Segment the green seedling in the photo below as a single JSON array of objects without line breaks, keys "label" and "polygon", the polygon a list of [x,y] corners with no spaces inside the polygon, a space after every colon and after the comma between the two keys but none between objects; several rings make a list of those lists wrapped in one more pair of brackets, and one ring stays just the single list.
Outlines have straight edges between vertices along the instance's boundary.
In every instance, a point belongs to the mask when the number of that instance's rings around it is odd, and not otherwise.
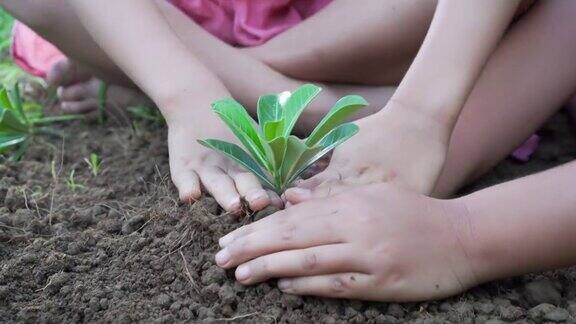
[{"label": "green seedling", "polygon": [[72,191],[76,191],[78,189],[84,188],[84,185],[76,183],[75,178],[75,171],[74,169],[70,172],[69,176],[66,180],[66,184],[68,188]]},{"label": "green seedling", "polygon": [[97,177],[100,172],[101,166],[101,160],[97,154],[92,152],[88,158],[84,158],[85,163],[86,162],[94,177]]},{"label": "green seedling", "polygon": [[24,103],[20,94],[19,85],[15,84],[10,91],[0,86],[0,154],[4,153],[9,150],[14,151],[10,158],[12,160],[19,160],[25,152],[33,137],[39,134],[48,134],[61,136],[61,134],[48,126],[57,122],[65,121],[82,118],[82,116],[76,115],[66,115],[49,117],[45,117],[40,106],[28,103]]},{"label": "green seedling", "polygon": [[309,137],[301,139],[291,133],[301,113],[320,92],[321,88],[311,84],[306,84],[291,93],[283,93],[279,95],[267,95],[259,98],[257,109],[258,123],[250,116],[242,105],[232,99],[219,100],[212,105],[213,110],[233,132],[246,150],[237,145],[216,139],[199,140],[199,143],[224,155],[240,164],[255,175],[265,187],[269,188],[280,194],[286,190],[307,168],[327,153],[353,136],[359,131],[358,126],[352,123],[346,123],[347,118],[369,104],[361,97],[356,95],[345,96],[338,101],[316,127]]},{"label": "green seedling", "polygon": [[134,106],[126,108],[133,118],[146,121],[150,121],[154,123],[164,124],[165,121],[159,110],[155,108],[144,106]]}]

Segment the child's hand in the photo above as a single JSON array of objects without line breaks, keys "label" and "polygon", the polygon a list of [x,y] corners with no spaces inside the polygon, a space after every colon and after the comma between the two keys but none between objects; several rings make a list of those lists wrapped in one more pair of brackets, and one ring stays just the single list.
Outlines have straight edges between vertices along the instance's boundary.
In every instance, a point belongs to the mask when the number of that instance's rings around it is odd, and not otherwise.
[{"label": "child's hand", "polygon": [[388,184],[374,184],[354,187],[338,195],[311,200],[234,231],[220,239],[220,244],[223,248],[216,256],[216,263],[226,269],[237,266],[236,277],[241,284],[254,284],[273,278],[281,278],[278,285],[281,290],[291,294],[387,301],[414,301],[441,298],[459,293],[485,280],[481,258],[470,230],[469,217],[460,200],[444,201],[431,198]]},{"label": "child's hand", "polygon": [[256,177],[243,169],[229,159],[197,143],[197,139],[215,138],[232,142],[236,142],[232,135],[225,127],[212,113],[206,114],[196,111],[193,116],[167,119],[169,132],[168,137],[171,176],[174,183],[178,189],[181,201],[190,201],[198,199],[201,195],[202,187],[215,198],[220,205],[228,212],[236,213],[241,210],[241,198],[245,199],[251,209],[256,211],[262,209],[270,204],[272,193],[268,193],[262,186]]},{"label": "child's hand", "polygon": [[[394,182],[420,193],[428,194],[432,191],[443,166],[448,146],[448,133],[439,121],[392,101],[381,112],[357,121],[361,131],[347,143],[336,149],[329,165],[325,171],[307,180],[298,183],[297,188],[306,189],[321,189],[332,192],[334,186],[375,183],[380,182]],[[286,192],[286,197],[290,203],[295,204],[306,199],[306,190],[291,189]]]}]

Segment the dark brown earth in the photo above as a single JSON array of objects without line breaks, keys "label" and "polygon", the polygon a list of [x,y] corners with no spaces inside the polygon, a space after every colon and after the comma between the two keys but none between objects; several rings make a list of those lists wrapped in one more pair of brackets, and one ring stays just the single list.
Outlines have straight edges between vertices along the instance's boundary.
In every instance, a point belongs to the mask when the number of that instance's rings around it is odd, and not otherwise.
[{"label": "dark brown earth", "polygon": [[[388,323],[502,323],[576,322],[576,271],[570,270],[521,277],[484,285],[462,295],[436,302],[404,304],[368,303],[356,301],[343,301],[284,295],[271,282],[248,288],[236,284],[232,276],[214,265],[213,258],[219,236],[243,224],[222,212],[212,198],[205,198],[192,206],[179,204],[175,191],[170,181],[164,130],[159,126],[140,124],[136,131],[130,128],[109,128],[79,123],[63,128],[70,135],[65,142],[55,139],[39,139],[19,163],[3,162],[0,167],[0,321],[53,323],[106,322],[122,323],[136,321],[165,323],[191,321],[219,322],[230,321],[246,322],[337,323],[349,322]],[[477,184],[476,188],[530,173],[572,160],[576,157],[576,139],[565,116],[559,114],[541,132],[543,143],[533,160],[527,164],[505,161]],[[103,157],[103,172],[94,178],[83,161],[93,151]],[[83,187],[72,190],[66,183],[71,170],[75,170],[75,181]],[[263,214],[245,217],[241,222],[251,222]]]}]

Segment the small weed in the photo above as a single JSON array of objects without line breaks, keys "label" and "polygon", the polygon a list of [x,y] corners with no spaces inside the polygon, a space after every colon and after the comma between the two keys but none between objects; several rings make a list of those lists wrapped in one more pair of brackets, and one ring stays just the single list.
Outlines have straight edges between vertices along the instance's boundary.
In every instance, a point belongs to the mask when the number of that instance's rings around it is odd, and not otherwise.
[{"label": "small weed", "polygon": [[101,162],[102,162],[99,156],[95,153],[91,153],[89,157],[84,159],[92,173],[95,178],[99,175],[101,168]]},{"label": "small weed", "polygon": [[75,190],[79,189],[85,188],[85,186],[81,184],[76,183],[75,178],[75,170],[72,170],[70,173],[69,177],[66,180],[66,184],[68,188],[72,191],[77,191]]},{"label": "small weed", "polygon": [[10,150],[14,152],[10,155],[10,160],[19,160],[25,152],[35,135],[53,135],[63,137],[62,133],[49,126],[55,123],[83,118],[83,116],[77,115],[44,116],[42,107],[36,103],[24,102],[20,93],[20,85],[16,83],[10,90],[0,87],[0,154]]}]

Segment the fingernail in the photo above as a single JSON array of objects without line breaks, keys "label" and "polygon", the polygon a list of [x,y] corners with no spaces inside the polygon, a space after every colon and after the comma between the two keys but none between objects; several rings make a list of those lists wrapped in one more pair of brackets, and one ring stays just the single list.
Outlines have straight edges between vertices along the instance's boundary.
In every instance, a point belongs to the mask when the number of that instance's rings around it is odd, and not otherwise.
[{"label": "fingernail", "polygon": [[216,262],[219,266],[223,266],[227,264],[230,260],[231,257],[229,252],[225,247],[224,249],[217,253],[215,257]]},{"label": "fingernail", "polygon": [[245,265],[240,265],[236,270],[236,279],[239,281],[244,281],[250,277],[251,276],[251,272],[249,267]]},{"label": "fingernail", "polygon": [[232,240],[232,235],[228,234],[219,239],[219,246],[222,248],[226,247]]},{"label": "fingernail", "polygon": [[277,285],[280,290],[286,290],[290,288],[292,284],[292,283],[290,279],[279,279]]}]

